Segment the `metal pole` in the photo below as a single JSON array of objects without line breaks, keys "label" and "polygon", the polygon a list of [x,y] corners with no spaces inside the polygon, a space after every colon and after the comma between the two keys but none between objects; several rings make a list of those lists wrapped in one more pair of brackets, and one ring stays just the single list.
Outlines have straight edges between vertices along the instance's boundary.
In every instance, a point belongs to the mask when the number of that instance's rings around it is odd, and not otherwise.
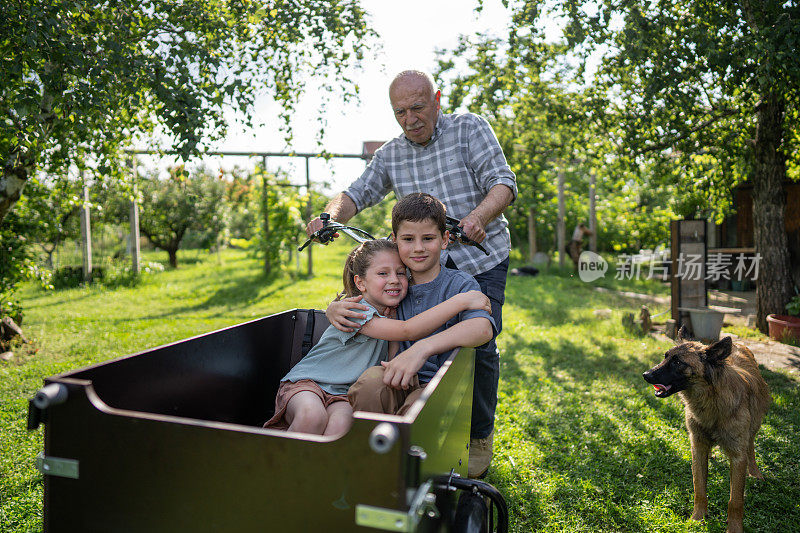
[{"label": "metal pole", "polygon": [[532,206],[531,208],[530,206],[528,216],[528,231],[529,253],[529,262],[533,262],[534,256],[537,252],[536,237],[535,210]]},{"label": "metal pole", "polygon": [[565,210],[564,187],[565,184],[564,171],[560,170],[558,176],[558,210],[557,233],[557,241],[559,261],[559,267],[565,267]]},{"label": "metal pole", "polygon": [[90,219],[89,196],[89,191],[86,182],[86,175],[85,170],[82,171],[83,189],[83,205],[81,211],[80,225],[82,245],[83,271],[83,277],[86,282],[90,281],[92,276],[92,253],[91,236]]},{"label": "metal pole", "polygon": [[269,193],[268,180],[266,171],[267,163],[267,156],[262,154],[263,208],[263,227],[264,249],[264,271],[266,275],[269,275],[271,270],[270,257],[268,252],[269,248]]},{"label": "metal pole", "polygon": [[[310,169],[309,155],[305,157],[306,179],[306,184],[308,199],[306,207],[306,220],[310,220],[312,215],[312,197],[311,192]],[[313,246],[307,246],[308,254],[308,263],[307,268],[309,277],[313,277],[313,259],[312,252]]]},{"label": "metal pole", "polygon": [[589,206],[589,228],[592,233],[590,236],[590,250],[595,253],[597,252],[597,228],[596,205],[596,174],[593,168],[590,172]]},{"label": "metal pole", "polygon": [[129,248],[132,264],[132,268],[134,275],[140,274],[140,242],[139,219],[139,212],[137,198],[138,187],[137,182],[137,161],[134,154],[129,160],[133,183],[133,197],[130,206],[129,218],[130,226],[130,244]]}]

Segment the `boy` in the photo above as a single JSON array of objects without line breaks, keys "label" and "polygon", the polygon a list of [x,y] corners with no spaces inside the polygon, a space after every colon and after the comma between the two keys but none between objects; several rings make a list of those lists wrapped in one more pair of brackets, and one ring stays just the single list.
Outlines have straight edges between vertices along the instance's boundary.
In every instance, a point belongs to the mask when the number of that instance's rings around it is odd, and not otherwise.
[{"label": "boy", "polygon": [[[349,391],[348,396],[354,410],[359,410],[403,415],[419,396],[423,387],[434,375],[445,361],[449,351],[458,346],[473,347],[487,343],[494,335],[495,323],[487,311],[467,311],[452,319],[432,335],[415,343],[402,342],[400,346],[401,353],[389,361],[365,371]],[[392,236],[398,246],[400,257],[411,273],[408,294],[397,309],[397,319],[405,320],[438,304],[458,293],[481,289],[473,277],[461,271],[443,267],[440,262],[440,253],[448,244],[449,235],[445,228],[446,224],[445,209],[441,202],[426,193],[416,193],[405,196],[392,209]],[[349,311],[353,306],[352,301],[341,304],[335,301],[328,309],[328,317],[333,325],[341,324],[343,318],[353,316]],[[469,466],[470,477],[482,474],[489,465],[476,464],[471,460]]]}]

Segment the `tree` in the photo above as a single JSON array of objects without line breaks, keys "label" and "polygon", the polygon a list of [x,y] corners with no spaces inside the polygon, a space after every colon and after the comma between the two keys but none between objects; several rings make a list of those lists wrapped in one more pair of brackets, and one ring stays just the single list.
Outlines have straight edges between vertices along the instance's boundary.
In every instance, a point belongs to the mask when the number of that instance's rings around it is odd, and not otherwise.
[{"label": "tree", "polygon": [[66,179],[52,180],[43,180],[34,175],[29,181],[26,195],[22,200],[20,207],[20,214],[28,220],[30,227],[27,237],[30,241],[38,244],[47,255],[47,267],[53,268],[53,255],[61,243],[67,239],[80,237],[78,217],[82,203],[82,185],[79,181]]},{"label": "tree", "polygon": [[283,106],[281,117],[285,126],[309,74],[322,81],[326,89],[341,86],[345,97],[355,95],[358,86],[348,78],[351,67],[358,65],[372,33],[366,26],[365,15],[357,1],[260,0],[151,0],[141,6],[120,1],[18,0],[0,3],[0,80],[0,113],[5,118],[0,124],[0,223],[4,219],[37,169],[58,169],[83,160],[95,165],[103,175],[118,162],[117,152],[131,143],[132,136],[167,133],[184,159],[202,151],[204,141],[222,137],[226,129],[225,109],[244,111],[245,124],[252,125],[252,106],[256,96],[266,93]]},{"label": "tree", "polygon": [[728,206],[731,186],[749,179],[754,185],[754,219],[756,251],[762,256],[757,287],[757,325],[766,332],[766,314],[782,312],[793,292],[784,222],[785,195],[782,188],[787,176],[787,167],[798,166],[798,116],[800,65],[795,58],[800,29],[800,10],[796,3],[773,0],[752,0],[741,3],[694,0],[679,2],[634,0],[630,2],[570,0],[555,5],[538,0],[509,1],[514,14],[510,34],[527,31],[542,38],[541,18],[546,14],[565,18],[564,40],[583,70],[594,59],[601,58],[593,81],[607,109],[605,126],[619,137],[635,164],[647,159],[660,159],[662,164],[680,170],[680,190],[705,190],[709,209],[721,210]]},{"label": "tree", "polygon": [[597,106],[593,89],[579,85],[581,73],[565,59],[564,45],[543,43],[535,34],[520,32],[509,36],[508,40],[478,36],[462,37],[456,49],[441,54],[437,76],[446,87],[447,105],[451,108],[466,108],[487,117],[495,130],[510,166],[517,176],[520,195],[508,211],[511,234],[515,242],[525,242],[528,230],[527,218],[532,209],[537,223],[537,240],[545,246],[555,246],[555,230],[558,214],[558,175],[564,176],[566,194],[566,225],[569,230],[588,218],[589,175],[593,173],[597,180],[597,216],[602,232],[598,241],[599,248],[611,251],[637,251],[642,245],[653,246],[668,240],[668,221],[672,213],[666,188],[657,184],[652,166],[643,165],[633,170],[614,152],[616,148],[601,127],[603,108]]},{"label": "tree", "polygon": [[198,172],[191,176],[187,174],[182,165],[171,169],[169,178],[162,179],[154,175],[139,182],[141,196],[140,231],[154,246],[167,252],[170,264],[174,269],[178,267],[177,252],[183,239],[190,228],[202,231],[212,228],[220,230],[218,221],[226,219],[225,183],[204,171]]}]

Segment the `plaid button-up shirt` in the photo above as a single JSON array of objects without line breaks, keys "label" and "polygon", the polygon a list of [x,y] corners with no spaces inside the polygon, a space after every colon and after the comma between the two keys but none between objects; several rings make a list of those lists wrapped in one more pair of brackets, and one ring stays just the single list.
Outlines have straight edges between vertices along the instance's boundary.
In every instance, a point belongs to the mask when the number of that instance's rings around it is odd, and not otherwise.
[{"label": "plaid button-up shirt", "polygon": [[[364,172],[345,192],[353,201],[359,211],[377,203],[392,189],[399,199],[414,192],[425,192],[437,198],[446,206],[448,215],[460,219],[468,215],[485,197],[491,188],[499,184],[509,186],[516,199],[517,191],[515,176],[509,167],[492,128],[485,119],[474,114],[446,115],[440,112],[431,140],[424,146],[411,141],[403,134],[388,142],[375,152],[374,157]],[[442,254],[442,261],[451,258],[458,268],[473,275],[485,272],[507,258],[510,250],[510,237],[506,218],[502,214],[486,225],[486,237],[482,244],[491,255],[486,255],[475,247],[452,242]]]}]

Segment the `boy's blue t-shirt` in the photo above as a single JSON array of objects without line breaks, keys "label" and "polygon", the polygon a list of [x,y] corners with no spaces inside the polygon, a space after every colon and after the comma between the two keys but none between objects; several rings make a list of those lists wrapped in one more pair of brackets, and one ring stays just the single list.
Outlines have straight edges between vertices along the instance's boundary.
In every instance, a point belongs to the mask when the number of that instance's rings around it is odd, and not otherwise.
[{"label": "boy's blue t-shirt", "polygon": [[[347,394],[349,388],[367,368],[374,366],[387,359],[388,351],[388,341],[372,338],[355,332],[343,332],[330,325],[323,333],[318,342],[303,359],[299,361],[281,381],[296,382],[303,379],[312,379],[325,391],[331,394]],[[362,325],[375,316],[382,317],[370,303],[363,299],[361,302],[368,307],[367,311],[357,310],[366,315],[366,319],[351,319],[362,324]]]},{"label": "boy's blue t-shirt", "polygon": [[[433,280],[427,283],[409,286],[408,293],[398,308],[398,319],[406,320],[445,301],[454,295],[472,290],[480,290],[479,284],[471,275],[459,270],[451,269],[442,266],[439,275]],[[434,375],[446,360],[450,352],[431,356],[424,364],[418,372],[418,376],[421,383],[426,383],[431,380]],[[496,333],[496,326],[490,313],[483,310],[467,310],[450,319],[447,323],[431,334],[435,334],[461,321],[477,317],[483,317],[489,319]],[[400,352],[408,349],[412,343],[404,340],[400,345]]]}]

